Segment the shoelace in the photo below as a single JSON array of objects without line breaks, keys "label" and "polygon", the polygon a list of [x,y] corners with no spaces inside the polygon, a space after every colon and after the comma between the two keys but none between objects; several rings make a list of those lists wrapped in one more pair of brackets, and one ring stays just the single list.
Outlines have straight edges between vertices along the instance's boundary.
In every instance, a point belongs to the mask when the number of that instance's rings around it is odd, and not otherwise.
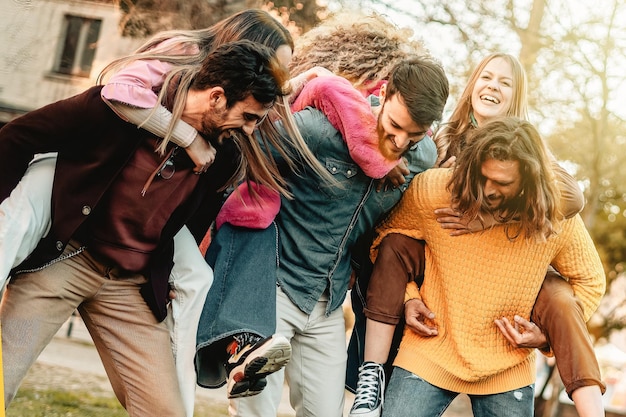
[{"label": "shoelace", "polygon": [[357,395],[354,401],[354,408],[365,405],[372,409],[376,405],[379,389],[381,390],[381,403],[382,401],[382,387],[379,388],[379,384],[384,384],[384,375],[381,371],[379,366],[375,365],[364,365],[360,367],[359,380],[357,386]]},{"label": "shoelace", "polygon": [[261,339],[258,335],[252,334],[253,333],[243,332],[245,333],[240,333],[233,336],[233,339],[237,342],[237,346],[234,352],[231,352],[231,354],[235,355],[241,351],[245,346],[249,345],[253,345]]}]

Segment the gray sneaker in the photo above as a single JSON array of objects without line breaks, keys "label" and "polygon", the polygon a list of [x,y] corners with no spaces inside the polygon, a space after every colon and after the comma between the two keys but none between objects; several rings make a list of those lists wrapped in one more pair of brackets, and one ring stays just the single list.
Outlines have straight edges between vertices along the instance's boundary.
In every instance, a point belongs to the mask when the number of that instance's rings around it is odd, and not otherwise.
[{"label": "gray sneaker", "polygon": [[385,376],[383,365],[368,361],[363,363],[359,368],[359,376],[355,399],[348,417],[380,417],[384,400]]}]

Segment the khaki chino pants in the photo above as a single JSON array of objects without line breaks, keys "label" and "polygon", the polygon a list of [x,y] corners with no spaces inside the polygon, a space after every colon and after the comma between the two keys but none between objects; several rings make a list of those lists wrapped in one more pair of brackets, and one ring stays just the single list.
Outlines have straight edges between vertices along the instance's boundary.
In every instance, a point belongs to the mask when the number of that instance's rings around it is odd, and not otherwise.
[{"label": "khaki chino pants", "polygon": [[[117,398],[131,416],[185,416],[177,380],[169,332],[165,324],[157,321],[140,293],[140,286],[146,282],[146,278],[139,274],[121,274],[114,268],[100,262],[85,251],[37,272],[22,274],[12,278],[3,297],[0,309],[6,406],[13,399],[22,380],[39,355],[76,308],[79,312],[89,331],[100,356]],[[76,250],[78,245],[71,241],[66,250],[66,254]]]}]

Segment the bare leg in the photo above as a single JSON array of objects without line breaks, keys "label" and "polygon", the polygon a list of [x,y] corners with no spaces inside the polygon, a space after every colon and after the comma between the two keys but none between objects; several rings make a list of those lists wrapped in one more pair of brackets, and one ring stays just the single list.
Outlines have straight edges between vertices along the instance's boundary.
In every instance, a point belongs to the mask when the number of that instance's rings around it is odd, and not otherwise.
[{"label": "bare leg", "polygon": [[379,248],[379,253],[373,268],[367,292],[367,304],[364,310],[366,321],[364,356],[364,362],[359,369],[359,379],[357,385],[355,400],[348,417],[379,417],[384,399],[385,375],[383,365],[387,362],[393,341],[395,329],[404,311],[404,292],[407,282],[420,278],[423,274],[424,256],[424,242],[399,234],[390,234],[383,239]]},{"label": "bare leg", "polygon": [[596,417],[605,416],[605,413],[602,401],[602,394],[598,385],[590,385],[577,388],[571,395],[575,405],[576,411],[580,417]]},{"label": "bare leg", "polygon": [[395,329],[395,325],[385,323],[367,319],[366,324],[364,360],[374,362],[379,364],[383,364],[387,361],[389,354]]}]

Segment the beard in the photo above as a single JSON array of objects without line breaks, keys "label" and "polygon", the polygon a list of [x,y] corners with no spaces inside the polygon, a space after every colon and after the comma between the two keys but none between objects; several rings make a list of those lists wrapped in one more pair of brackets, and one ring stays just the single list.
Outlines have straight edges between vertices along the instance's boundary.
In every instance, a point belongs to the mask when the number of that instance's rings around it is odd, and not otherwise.
[{"label": "beard", "polygon": [[224,115],[226,114],[226,110],[217,113],[214,109],[210,111],[207,111],[203,114],[201,131],[199,133],[207,140],[212,143],[220,143],[222,135],[225,132],[221,126],[224,119]]},{"label": "beard", "polygon": [[217,149],[219,147],[223,145],[226,139],[234,139],[235,131],[231,129],[227,129],[229,130],[219,132],[217,131],[213,132],[208,135],[204,133],[199,133],[202,138],[203,139]]},{"label": "beard", "polygon": [[522,199],[520,196],[516,196],[512,198],[503,198],[499,199],[499,204],[495,205],[491,205],[492,199],[491,201],[488,196],[486,199],[490,212],[497,218],[506,220],[517,217],[518,214],[522,208]]},{"label": "beard", "polygon": [[502,196],[488,195],[490,196],[486,196],[485,200],[488,207],[494,212],[500,211],[500,210],[506,202],[506,199]]},{"label": "beard", "polygon": [[407,149],[402,151],[395,149],[391,149],[391,147],[396,145],[390,145],[391,142],[387,135],[382,126],[381,119],[383,112],[381,108],[377,121],[377,128],[376,128],[378,139],[378,150],[386,160],[391,161],[396,161],[409,150]]}]

